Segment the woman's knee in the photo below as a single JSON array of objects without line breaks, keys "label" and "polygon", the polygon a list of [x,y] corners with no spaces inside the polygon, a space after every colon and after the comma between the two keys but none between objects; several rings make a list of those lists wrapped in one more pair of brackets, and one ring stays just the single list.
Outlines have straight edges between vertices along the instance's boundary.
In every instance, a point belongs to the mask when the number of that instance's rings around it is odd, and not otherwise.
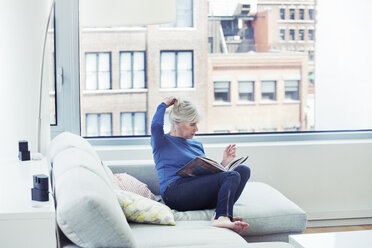
[{"label": "woman's knee", "polygon": [[225,179],[230,179],[237,183],[240,183],[241,177],[240,173],[239,173],[236,171],[226,171],[221,173],[225,181]]},{"label": "woman's knee", "polygon": [[247,180],[250,178],[251,171],[249,167],[245,165],[241,165],[239,166],[234,170],[240,174],[241,178],[243,178]]}]

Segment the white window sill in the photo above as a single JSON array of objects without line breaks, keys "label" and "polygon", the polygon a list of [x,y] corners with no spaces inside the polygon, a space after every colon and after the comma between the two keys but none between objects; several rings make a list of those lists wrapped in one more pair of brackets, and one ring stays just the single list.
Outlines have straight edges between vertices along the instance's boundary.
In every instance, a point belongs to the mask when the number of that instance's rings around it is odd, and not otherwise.
[{"label": "white window sill", "polygon": [[236,103],[238,104],[236,105],[241,105],[239,106],[244,105],[256,105],[256,102],[254,101],[240,101]]},{"label": "white window sill", "polygon": [[195,88],[159,88],[159,91],[162,92],[178,91],[195,91]]},{"label": "white window sill", "polygon": [[265,100],[267,101],[262,101],[258,103],[262,105],[279,104],[278,103],[277,101],[273,101]]},{"label": "white window sill", "polygon": [[231,102],[213,102],[213,106],[231,106],[232,105]]},{"label": "white window sill", "polygon": [[83,95],[100,95],[104,94],[106,95],[115,94],[119,94],[136,93],[145,93],[149,90],[147,89],[118,89],[114,90],[108,89],[110,90],[85,90],[83,91]]},{"label": "white window sill", "polygon": [[291,100],[287,99],[283,101],[283,104],[298,104],[302,102],[299,100]]}]

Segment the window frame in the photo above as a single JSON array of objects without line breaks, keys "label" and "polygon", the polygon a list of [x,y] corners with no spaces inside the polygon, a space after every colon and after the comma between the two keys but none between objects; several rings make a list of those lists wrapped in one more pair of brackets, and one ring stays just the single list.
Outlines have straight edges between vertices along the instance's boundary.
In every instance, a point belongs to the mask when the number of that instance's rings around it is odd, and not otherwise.
[{"label": "window frame", "polygon": [[[147,70],[146,55],[146,51],[120,51],[119,54],[119,88],[122,89],[146,89],[147,87],[147,76],[146,72]],[[134,53],[143,53],[144,59],[143,71],[144,77],[143,87],[137,88],[134,87],[134,71],[135,73],[134,66]],[[131,68],[130,72],[131,74],[131,78],[130,87],[128,88],[122,87],[122,69],[121,71],[122,65],[122,54],[125,54],[123,53],[128,53],[130,54],[131,62]]]},{"label": "window frame", "polygon": [[[85,75],[84,90],[108,90],[112,89],[112,61],[111,63],[112,56],[111,52],[95,52],[89,51],[91,52],[85,52],[84,57],[85,61]],[[109,58],[109,88],[100,88],[99,73],[101,72],[99,69],[100,59],[100,55],[102,54],[108,54]],[[88,76],[87,69],[87,62],[86,64],[87,59],[86,59],[88,54],[92,54],[96,55],[96,76],[95,89],[87,89],[87,74]]]},{"label": "window frame", "polygon": [[131,118],[132,131],[132,135],[130,136],[134,136],[135,131],[135,118],[134,118],[137,113],[141,113],[144,114],[144,126],[145,128],[144,133],[146,134],[148,129],[147,126],[147,116],[146,112],[142,112],[138,111],[140,112],[120,112],[120,132],[121,136],[129,136],[125,134],[122,134],[121,129],[122,131],[122,123],[123,125],[122,118],[123,114],[130,114]]},{"label": "window frame", "polygon": [[[160,89],[179,89],[180,87],[178,87],[178,73],[179,75],[178,66],[178,54],[181,53],[186,52],[190,52],[191,54],[191,78],[192,82],[191,83],[191,87],[181,87],[183,89],[191,89],[195,87],[194,84],[194,51],[192,50],[160,50],[160,62],[159,66],[160,74],[159,72],[160,79],[159,81],[160,85]],[[162,79],[161,81],[162,75],[162,66],[161,68],[162,60],[162,53],[175,53],[175,87],[162,87]]]},{"label": "window frame", "polygon": [[[88,134],[88,123],[87,119],[88,115],[93,115],[97,116],[97,126],[98,136],[106,136],[107,138],[107,135],[102,135],[100,134],[101,120],[101,116],[104,115],[109,115],[110,117],[110,127],[111,135],[109,136],[112,136],[113,132],[113,114],[111,113],[87,113],[85,114],[86,122],[85,120],[86,126],[85,125],[86,134]],[[95,135],[89,136],[88,135],[85,137],[95,137],[97,136],[93,136]]]},{"label": "window frame", "polygon": [[[55,27],[56,45],[56,57],[57,83],[56,87],[57,101],[57,125],[51,127],[51,138],[65,131],[68,131],[80,135],[80,87],[79,68],[80,64],[79,55],[79,27],[78,23],[79,19],[79,3],[75,0],[56,0],[55,9],[56,20]],[[354,140],[367,140],[372,139],[372,127],[371,129],[349,130],[304,131],[290,132],[260,133],[255,133],[197,134],[195,138],[206,144],[229,143],[254,142],[276,142],[307,141],[320,142],[328,140],[351,142]],[[118,136],[106,137],[85,137],[93,145],[107,146],[138,145],[149,145],[150,139],[150,134],[143,136],[134,136],[122,137]]]},{"label": "window frame", "polygon": [[[231,81],[223,80],[215,80],[214,82],[213,80],[214,99],[213,97],[214,101],[212,102],[217,103],[221,103],[219,104],[223,103],[221,104],[231,103]],[[228,84],[227,93],[227,99],[225,102],[224,100],[220,101],[216,101],[216,90],[215,92],[216,86],[215,88],[216,83],[226,83]]]}]

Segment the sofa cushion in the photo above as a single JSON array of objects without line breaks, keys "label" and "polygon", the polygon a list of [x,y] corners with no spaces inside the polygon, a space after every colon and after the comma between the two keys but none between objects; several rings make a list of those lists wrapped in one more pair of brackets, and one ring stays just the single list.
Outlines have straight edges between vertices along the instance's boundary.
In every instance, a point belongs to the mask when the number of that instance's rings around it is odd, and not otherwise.
[{"label": "sofa cushion", "polygon": [[277,233],[296,232],[303,232],[306,227],[307,216],[305,212],[281,193],[267,184],[258,182],[251,182],[253,183],[248,183],[234,207],[234,216],[241,216],[250,224],[250,228],[242,234],[261,235]]},{"label": "sofa cushion", "polygon": [[116,190],[117,197],[127,219],[134,222],[159,224],[168,225],[175,225],[174,216],[169,207],[163,204],[147,198],[129,191]]},{"label": "sofa cushion", "polygon": [[121,190],[128,191],[132,192],[147,198],[152,199],[153,199],[153,195],[151,191],[149,190],[148,186],[134,177],[126,173],[116,173],[118,174],[114,174],[114,182]]},{"label": "sofa cushion", "polygon": [[[240,197],[234,206],[234,216],[243,217],[244,221],[249,223],[250,225],[249,229],[241,234],[244,236],[249,235],[262,235],[275,233],[302,232],[306,226],[306,215],[304,211],[288,199],[278,191],[264,183],[256,182],[248,182]],[[211,220],[215,210],[205,210],[180,212],[173,210],[176,221],[185,220]]]},{"label": "sofa cushion", "polygon": [[223,247],[244,247],[248,244],[241,236],[230,230],[223,228],[212,227],[210,221],[178,221],[175,226],[160,226],[154,225],[130,224],[134,236],[139,247],[201,247],[204,245],[219,245]]},{"label": "sofa cushion", "polygon": [[83,247],[135,247],[135,242],[131,230],[113,192],[102,179],[95,173],[83,167],[74,167],[57,176],[55,181],[56,189],[57,207],[56,212],[58,225],[65,235],[76,244]]}]

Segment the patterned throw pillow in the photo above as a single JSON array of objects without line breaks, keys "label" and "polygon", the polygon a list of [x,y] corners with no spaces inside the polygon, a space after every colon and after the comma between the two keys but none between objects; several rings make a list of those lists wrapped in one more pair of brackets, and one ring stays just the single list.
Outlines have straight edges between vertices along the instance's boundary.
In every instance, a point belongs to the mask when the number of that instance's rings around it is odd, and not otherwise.
[{"label": "patterned throw pillow", "polygon": [[129,191],[137,194],[150,199],[153,199],[153,195],[151,191],[148,188],[148,186],[134,177],[126,173],[116,173],[118,174],[114,174],[114,184],[116,184],[119,188],[120,189],[124,191]]},{"label": "patterned throw pillow", "polygon": [[128,191],[116,190],[116,194],[121,207],[127,219],[134,222],[143,223],[159,224],[168,225],[175,225],[174,217],[172,212],[170,208],[163,204]]}]

